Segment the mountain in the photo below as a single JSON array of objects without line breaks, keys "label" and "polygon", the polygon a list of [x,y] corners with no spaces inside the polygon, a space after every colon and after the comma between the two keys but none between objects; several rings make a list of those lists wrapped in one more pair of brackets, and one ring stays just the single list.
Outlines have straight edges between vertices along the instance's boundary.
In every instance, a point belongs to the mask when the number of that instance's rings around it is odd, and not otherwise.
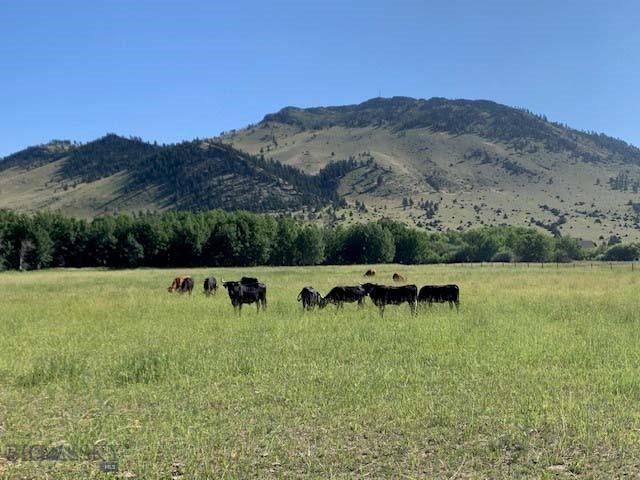
[{"label": "mountain", "polygon": [[125,138],[110,134],[97,140],[83,145],[58,141],[27,149],[0,160],[0,208],[31,211],[46,208],[82,216],[89,216],[111,211],[168,210],[199,210],[217,208],[262,211],[289,211],[341,203],[337,190],[339,177],[359,167],[356,161],[337,162],[314,175],[308,175],[295,168],[238,151],[226,145],[211,141],[195,141],[166,146],[150,144],[136,138]]},{"label": "mountain", "polygon": [[286,107],[243,129],[222,134],[217,140],[251,154],[260,154],[310,173],[316,172],[337,158],[350,158],[368,163],[369,169],[362,175],[358,171],[342,178],[338,192],[352,206],[357,200],[361,217],[372,219],[388,216],[428,229],[463,229],[483,224],[494,225],[504,224],[533,225],[556,233],[564,233],[596,241],[616,235],[635,239],[640,238],[637,216],[640,209],[640,149],[607,135],[576,130],[527,111],[484,100],[419,99],[396,97],[372,99],[357,105],[311,108]]},{"label": "mountain", "polygon": [[302,218],[330,223],[346,223],[390,217],[427,230],[462,230],[473,226],[509,224],[533,226],[557,234],[566,234],[595,241],[617,237],[640,240],[640,149],[609,136],[576,130],[527,111],[484,100],[419,99],[395,97],[372,99],[357,105],[310,108],[287,107],[264,117],[259,123],[212,138],[171,145],[159,145],[111,134],[85,145],[63,140],[31,147],[0,160],[0,208],[31,211],[46,208],[80,216],[91,216],[109,211],[229,209],[239,208],[271,212],[292,212]]}]

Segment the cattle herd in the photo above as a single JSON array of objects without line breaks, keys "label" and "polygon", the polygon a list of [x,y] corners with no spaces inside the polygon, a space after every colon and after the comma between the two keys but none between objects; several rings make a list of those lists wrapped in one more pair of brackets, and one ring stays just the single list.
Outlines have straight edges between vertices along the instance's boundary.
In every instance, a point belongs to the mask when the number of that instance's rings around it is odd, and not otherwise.
[{"label": "cattle herd", "polygon": [[[311,286],[304,287],[300,292],[297,299],[305,310],[310,310],[317,307],[321,309],[332,303],[338,308],[342,308],[345,303],[356,303],[362,307],[367,295],[383,316],[386,306],[407,303],[413,315],[416,311],[418,304],[448,303],[451,308],[459,309],[459,288],[456,284],[442,285],[426,285],[419,289],[415,284],[396,286],[381,285],[368,282],[353,286],[335,286],[324,296]],[[252,277],[243,277],[238,281],[223,281],[222,286],[227,290],[233,309],[240,313],[243,304],[255,303],[258,311],[267,309],[267,288],[265,284]],[[167,291],[192,294],[194,286],[194,279],[190,276],[179,276],[174,279]],[[218,289],[218,283],[215,277],[211,276],[205,279],[203,284],[205,296],[214,295]],[[398,273],[394,273],[392,277],[394,282],[405,282],[406,278]],[[375,269],[370,269],[365,272],[365,276],[372,277],[376,275]]]}]

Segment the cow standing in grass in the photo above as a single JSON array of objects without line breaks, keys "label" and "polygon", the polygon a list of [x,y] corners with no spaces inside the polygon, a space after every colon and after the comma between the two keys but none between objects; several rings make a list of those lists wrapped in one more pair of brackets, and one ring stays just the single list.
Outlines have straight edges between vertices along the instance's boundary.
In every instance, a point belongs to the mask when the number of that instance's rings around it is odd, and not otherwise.
[{"label": "cow standing in grass", "polygon": [[399,283],[406,282],[406,277],[403,276],[396,272],[395,272],[392,277],[393,281]]},{"label": "cow standing in grass", "polygon": [[179,291],[181,293],[189,293],[189,295],[191,295],[194,287],[194,281],[191,277],[187,277],[185,278],[184,278],[180,286]]},{"label": "cow standing in grass", "polygon": [[459,308],[459,287],[453,283],[448,285],[426,285],[421,288],[418,295],[418,302],[423,303],[427,303],[430,307],[434,303],[449,303],[450,309],[455,305],[457,311]]},{"label": "cow standing in grass", "polygon": [[172,283],[168,288],[168,292],[173,293],[171,292],[179,291],[177,292],[182,292],[182,286],[186,279],[191,279],[192,283],[193,281],[190,276],[181,276],[175,277],[175,278]]},{"label": "cow standing in grass", "polygon": [[404,303],[408,303],[411,313],[415,315],[417,303],[418,290],[416,285],[394,286],[390,286],[378,285],[370,283],[365,283],[363,287],[374,304],[379,308],[381,317],[383,316],[386,305],[398,305]]},{"label": "cow standing in grass", "polygon": [[247,304],[256,303],[257,311],[261,308],[266,311],[267,301],[266,295],[267,291],[266,285],[260,282],[250,283],[242,283],[242,279],[240,282],[234,281],[223,282],[223,286],[227,289],[231,304],[240,315],[243,304]]},{"label": "cow standing in grass", "polygon": [[304,287],[299,294],[297,298],[297,302],[302,302],[302,307],[306,310],[310,310],[318,306],[322,306],[323,302],[323,298],[318,291],[311,287]]},{"label": "cow standing in grass", "polygon": [[362,286],[337,286],[330,290],[330,291],[323,299],[323,301],[320,306],[323,307],[330,303],[335,304],[337,308],[342,308],[344,303],[352,303],[357,302],[359,307],[363,305],[366,292]]},{"label": "cow standing in grass", "polygon": [[216,293],[218,288],[218,284],[216,278],[212,276],[207,278],[204,281],[204,293],[208,296]]},{"label": "cow standing in grass", "polygon": [[371,277],[375,276],[376,274],[376,270],[372,268],[370,268],[365,272],[364,276]]}]

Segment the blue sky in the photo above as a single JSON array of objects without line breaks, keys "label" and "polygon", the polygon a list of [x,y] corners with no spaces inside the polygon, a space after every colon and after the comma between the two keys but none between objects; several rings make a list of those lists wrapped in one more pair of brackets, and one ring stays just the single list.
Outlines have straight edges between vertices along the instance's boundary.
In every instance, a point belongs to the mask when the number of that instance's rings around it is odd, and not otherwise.
[{"label": "blue sky", "polygon": [[312,106],[357,103],[378,95],[486,99],[526,108],[577,128],[600,131],[640,145],[640,126],[638,119],[640,72],[640,2],[630,1],[515,0],[381,1],[162,1],[130,0],[96,1],[20,1],[0,3],[0,156],[52,139],[87,141],[109,132],[165,142],[204,137],[259,121],[265,114],[289,105]]}]

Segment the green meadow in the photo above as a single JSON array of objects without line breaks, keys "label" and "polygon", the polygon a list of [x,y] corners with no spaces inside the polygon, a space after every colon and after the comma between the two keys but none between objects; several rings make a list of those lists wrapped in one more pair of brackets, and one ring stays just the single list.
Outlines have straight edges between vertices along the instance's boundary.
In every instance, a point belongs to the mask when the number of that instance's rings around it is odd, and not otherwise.
[{"label": "green meadow", "polygon": [[[303,313],[295,297],[303,286],[312,285],[325,294],[331,286],[362,283],[365,267],[144,270],[54,270],[0,275],[0,479],[32,479],[136,478],[141,479],[342,478],[611,478],[640,476],[640,270],[627,266],[571,266],[377,266],[377,282],[389,284],[392,272],[399,271],[415,284],[457,283],[462,293],[459,313],[442,304],[410,316],[407,305],[387,308],[383,319],[369,300],[362,310],[353,305]],[[268,311],[257,313],[254,306],[245,306],[241,316],[235,315],[224,288],[209,299],[202,294],[202,281],[209,273],[229,281],[244,275],[256,276],[268,285]],[[197,281],[192,296],[166,292],[174,275],[191,273]],[[117,461],[118,472],[103,473],[104,459]]]}]

